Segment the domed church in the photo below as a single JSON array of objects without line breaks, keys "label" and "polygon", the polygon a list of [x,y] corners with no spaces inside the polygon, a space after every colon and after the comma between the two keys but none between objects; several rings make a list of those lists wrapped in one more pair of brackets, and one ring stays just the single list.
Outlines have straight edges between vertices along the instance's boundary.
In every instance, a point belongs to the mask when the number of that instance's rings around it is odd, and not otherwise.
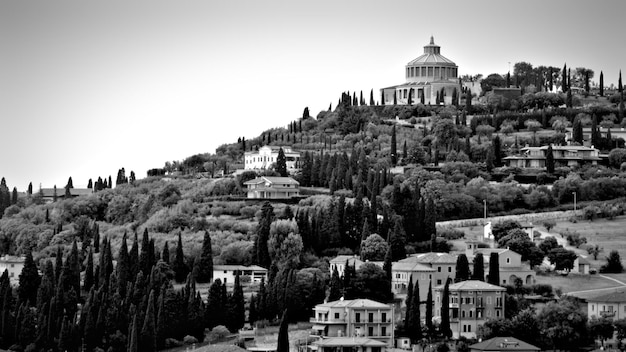
[{"label": "domed church", "polygon": [[424,54],[409,62],[405,68],[405,73],[406,83],[381,89],[381,97],[386,105],[394,104],[394,93],[395,95],[397,104],[402,105],[409,104],[409,98],[413,105],[418,103],[429,104],[436,104],[438,96],[441,102],[446,105],[452,104],[452,100],[455,88],[457,90],[456,95],[460,96],[460,85],[458,77],[458,66],[451,60],[441,55],[440,46],[436,45],[432,36],[431,36],[429,45],[424,46]]}]

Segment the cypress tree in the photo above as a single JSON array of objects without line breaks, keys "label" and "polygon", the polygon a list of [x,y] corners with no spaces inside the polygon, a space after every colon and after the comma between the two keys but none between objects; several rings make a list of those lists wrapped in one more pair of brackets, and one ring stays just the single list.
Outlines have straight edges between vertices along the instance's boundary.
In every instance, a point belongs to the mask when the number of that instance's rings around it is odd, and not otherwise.
[{"label": "cypress tree", "polygon": [[282,147],[278,150],[278,155],[276,161],[276,169],[275,171],[279,173],[281,177],[287,177],[288,175],[286,161],[286,157],[282,148]]},{"label": "cypress tree", "polygon": [[140,270],[144,272],[144,275],[150,275],[152,263],[150,261],[149,257],[150,257],[149,253],[150,249],[150,241],[148,231],[145,227],[142,238],[142,243],[140,251],[139,260],[138,266]]},{"label": "cypress tree", "polygon": [[572,139],[576,142],[582,144],[583,142],[583,135],[582,124],[579,118],[575,118],[574,121],[572,131]]},{"label": "cypress tree", "polygon": [[329,293],[328,300],[331,301],[339,300],[342,295],[342,282],[340,278],[336,266],[333,270],[330,282],[329,289]]},{"label": "cypress tree", "polygon": [[429,283],[429,286],[427,296],[425,314],[425,321],[427,332],[429,336],[432,336],[434,332],[434,328],[432,320],[433,320],[433,309],[432,286],[432,279]]},{"label": "cypress tree", "polygon": [[271,261],[269,254],[268,248],[268,244],[270,229],[271,224],[273,220],[273,207],[269,202],[265,202],[261,209],[262,214],[257,227],[257,238],[255,244],[256,263],[262,267],[269,268]]},{"label": "cypress tree", "polygon": [[484,281],[484,258],[482,253],[477,253],[474,257],[473,261],[472,280],[475,280]]},{"label": "cypress tree", "polygon": [[392,261],[398,261],[406,258],[406,251],[405,247],[406,243],[406,236],[402,222],[400,219],[396,219],[393,231],[390,232],[389,239],[389,248],[391,251]]},{"label": "cypress tree", "polygon": [[129,342],[127,350],[129,352],[138,352],[139,343],[138,324],[138,313],[134,316],[132,325],[129,333],[130,337],[129,338]]},{"label": "cypress tree", "polygon": [[497,168],[498,167],[502,166],[502,161],[501,142],[499,136],[495,136],[494,140],[493,141],[494,164]]},{"label": "cypress tree", "polygon": [[127,235],[128,234],[124,233],[121,245],[118,254],[118,258],[116,270],[117,270],[118,285],[120,294],[124,297],[126,290],[127,282],[132,280],[132,276],[130,264],[130,256],[128,252],[127,243]]},{"label": "cypress tree", "polygon": [[139,263],[139,251],[137,234],[135,231],[133,244],[129,253],[129,261],[131,276],[131,278],[133,278],[137,275],[140,270]]},{"label": "cypress tree", "polygon": [[451,280],[448,276],[445,284],[442,296],[441,311],[441,315],[440,332],[443,337],[448,338],[452,336],[452,332],[450,328],[449,302],[449,294],[450,296],[449,287]]},{"label": "cypress tree", "polygon": [[397,94],[394,90],[393,101],[393,105],[397,105]]},{"label": "cypress tree", "polygon": [[37,302],[37,293],[41,279],[39,275],[37,266],[33,259],[31,251],[27,251],[23,267],[19,278],[18,295],[19,301],[27,304],[30,306],[34,306]]},{"label": "cypress tree", "polygon": [[551,174],[553,174],[555,169],[555,164],[553,152],[552,145],[550,144],[547,149],[546,156],[546,164],[547,172]]},{"label": "cypress tree", "polygon": [[421,320],[419,282],[420,281],[416,280],[411,299],[411,310],[410,310],[408,326],[409,328],[408,334],[411,339],[412,343],[417,343],[421,338]]},{"label": "cypress tree", "polygon": [[235,278],[234,286],[230,304],[231,308],[229,313],[231,322],[230,331],[237,331],[243,327],[245,322],[245,306],[243,290],[240,281],[240,276],[238,271]]},{"label": "cypress tree", "polygon": [[396,166],[397,162],[397,155],[396,136],[396,128],[395,123],[393,127],[392,125],[391,145],[391,152],[390,156],[392,165]]},{"label": "cypress tree", "polygon": [[83,285],[83,288],[85,292],[89,292],[93,286],[94,284],[94,268],[93,255],[92,248],[90,247],[87,260],[87,264],[85,272],[85,277]]},{"label": "cypress tree", "polygon": [[140,336],[139,351],[144,352],[156,352],[156,324],[154,308],[155,307],[154,296],[154,290],[151,290],[148,300],[144,321]]},{"label": "cypress tree", "polygon": [[568,90],[567,79],[567,66],[565,63],[562,72],[562,91],[565,92]]},{"label": "cypress tree", "polygon": [[376,105],[375,104],[375,102],[373,96],[373,89],[371,89],[370,96],[370,101],[369,105],[372,106]]},{"label": "cypress tree", "polygon": [[288,311],[289,310],[285,309],[282,316],[279,328],[278,339],[277,347],[276,352],[289,352],[289,347],[288,324]]},{"label": "cypress tree", "polygon": [[172,268],[175,274],[175,282],[181,283],[185,281],[189,272],[189,269],[186,264],[183,251],[182,238],[180,231],[178,237],[178,244],[176,250],[175,258],[173,263]]},{"label": "cypress tree", "polygon": [[464,254],[459,254],[457,257],[455,277],[455,282],[459,282],[469,280],[470,276],[468,257]]},{"label": "cypress tree", "polygon": [[597,114],[594,113],[592,118],[591,135],[591,142],[593,146],[598,147],[599,147],[599,142],[598,123],[598,119]]},{"label": "cypress tree", "polygon": [[[64,315],[62,322],[61,329],[58,340],[58,347],[59,351],[69,351],[73,350],[72,332],[73,324],[69,320],[67,315]],[[137,352],[132,350],[128,350],[132,352]]]},{"label": "cypress tree", "polygon": [[383,269],[386,275],[386,292],[388,296],[389,297],[393,297],[392,290],[392,269],[393,263],[392,258],[393,254],[392,251],[391,246],[388,246],[385,256],[384,260]]},{"label": "cypress tree", "polygon": [[211,238],[209,232],[205,230],[203,242],[202,251],[199,262],[199,270],[198,274],[196,278],[198,283],[207,283],[212,281],[213,277],[213,260],[212,253]]},{"label": "cypress tree", "polygon": [[599,80],[599,94],[602,98],[604,95],[604,80],[603,73],[601,70]]},{"label": "cypress tree", "polygon": [[499,255],[496,251],[490,254],[489,266],[488,283],[495,285],[500,285],[499,269]]},{"label": "cypress tree", "polygon": [[62,271],[63,265],[63,252],[61,247],[60,244],[57,248],[57,251],[55,261],[55,283],[57,283],[60,277]]},{"label": "cypress tree", "polygon": [[[436,209],[434,201],[432,198],[428,198],[425,204],[424,215],[424,234],[425,238],[431,240],[436,239]],[[431,246],[431,251],[436,251],[435,246]]]},{"label": "cypress tree", "polygon": [[414,288],[412,275],[410,275],[409,280],[409,284],[408,284],[406,296],[405,301],[406,310],[405,313],[405,323],[406,325],[409,320],[409,316],[410,316],[413,293]]}]

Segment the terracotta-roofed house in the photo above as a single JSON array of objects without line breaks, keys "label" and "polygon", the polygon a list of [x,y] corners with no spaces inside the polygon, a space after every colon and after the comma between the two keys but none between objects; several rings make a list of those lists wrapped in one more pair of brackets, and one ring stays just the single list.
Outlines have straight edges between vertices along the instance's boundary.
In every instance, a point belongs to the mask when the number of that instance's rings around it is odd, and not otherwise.
[{"label": "terracotta-roofed house", "polygon": [[[552,147],[554,160],[556,165],[569,166],[581,166],[585,164],[597,165],[598,161],[600,161],[599,150],[592,147],[582,146],[561,146],[553,145]],[[504,159],[510,167],[529,168],[546,168],[546,156],[549,146],[533,147],[528,146],[520,149],[520,154],[506,157]]]},{"label": "terracotta-roofed house", "polygon": [[508,351],[517,352],[536,352],[540,351],[540,348],[518,339],[511,337],[495,337],[469,346],[471,352],[504,352]]},{"label": "terracotta-roofed house", "polygon": [[252,199],[262,198],[263,199],[284,199],[298,196],[300,195],[299,182],[290,177],[279,177],[261,176],[243,183],[247,188],[247,198]]},{"label": "terracotta-roofed house", "polygon": [[621,289],[615,291],[587,299],[588,318],[590,319],[594,316],[598,318],[607,318],[613,320],[617,320],[626,318],[626,289]]},{"label": "terracotta-roofed house", "polygon": [[[496,318],[503,318],[505,315],[505,288],[476,280],[468,280],[449,285],[449,307],[450,327],[452,331],[452,337],[456,339],[462,336],[468,338],[476,338],[476,333],[479,327],[489,319]],[[441,316],[442,302],[444,285],[434,288],[435,305],[434,316]]]},{"label": "terracotta-roofed house", "polygon": [[341,352],[345,351],[374,352],[383,352],[387,351],[387,344],[383,342],[368,338],[362,337],[334,337],[317,340],[312,344],[317,347],[318,352]]}]

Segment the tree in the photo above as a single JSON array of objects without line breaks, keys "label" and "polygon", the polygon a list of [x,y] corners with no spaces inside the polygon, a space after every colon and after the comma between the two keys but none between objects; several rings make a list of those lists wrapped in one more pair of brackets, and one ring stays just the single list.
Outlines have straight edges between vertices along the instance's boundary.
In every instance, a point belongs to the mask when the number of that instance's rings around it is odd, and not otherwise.
[{"label": "tree", "polygon": [[213,258],[212,253],[211,238],[209,232],[205,230],[204,235],[202,250],[198,265],[199,270],[198,271],[196,279],[198,283],[207,283],[212,281],[213,277]]},{"label": "tree", "polygon": [[276,161],[276,166],[275,171],[279,173],[281,177],[287,177],[288,175],[286,161],[286,157],[282,148],[282,147],[278,150],[278,155]]},{"label": "tree", "polygon": [[286,308],[283,312],[279,328],[277,348],[276,347],[276,352],[289,352],[289,347],[288,324],[288,311]]},{"label": "tree", "polygon": [[[388,286],[388,280],[387,275],[383,269],[372,263],[366,263],[357,270],[352,284],[354,292],[358,292],[359,298],[364,298],[382,302],[386,302],[390,300],[392,296]],[[347,298],[344,294],[344,299],[352,299],[349,294]],[[344,284],[344,291],[348,285]]]},{"label": "tree", "polygon": [[574,120],[572,131],[572,139],[576,142],[582,144],[583,142],[583,136],[582,123],[580,119],[581,118],[576,117]]},{"label": "tree", "polygon": [[229,314],[231,323],[229,327],[228,325],[230,331],[237,331],[243,327],[245,322],[245,303],[244,298],[243,289],[240,282],[240,277],[239,273],[236,274],[234,284],[233,293],[230,299],[230,309]]},{"label": "tree", "polygon": [[416,283],[412,293],[411,299],[410,310],[407,314],[408,318],[406,323],[409,337],[414,344],[421,339],[422,335],[421,326],[420,305],[419,286],[419,281],[416,280]]},{"label": "tree", "polygon": [[185,259],[183,251],[183,247],[181,234],[179,231],[178,238],[178,244],[176,250],[175,258],[173,263],[172,268],[175,274],[175,281],[179,283],[184,282],[187,277],[189,270],[186,263],[185,264]]},{"label": "tree", "polygon": [[432,336],[434,332],[433,319],[433,309],[432,286],[432,279],[429,283],[429,286],[427,296],[425,314],[425,320],[426,328],[428,336]]},{"label": "tree", "polygon": [[270,234],[270,229],[273,218],[273,207],[269,202],[265,202],[261,209],[261,216],[257,228],[257,237],[255,243],[254,256],[255,254],[257,264],[265,268],[269,268],[271,261],[268,248],[268,242]]},{"label": "tree", "polygon": [[450,294],[449,287],[451,280],[448,276],[445,284],[442,296],[441,311],[441,316],[440,331],[441,335],[447,338],[452,337],[452,332],[450,326],[450,316],[449,312],[450,306],[449,298]]},{"label": "tree", "polygon": [[612,321],[606,318],[598,318],[594,315],[588,323],[588,327],[589,335],[596,340],[600,340],[603,347],[604,345],[604,341],[613,338],[614,333],[615,329]]},{"label": "tree", "polygon": [[602,98],[604,95],[604,82],[603,71],[600,72],[599,83],[599,94]]},{"label": "tree", "polygon": [[540,330],[544,338],[548,340],[555,351],[557,347],[561,350],[574,350],[583,345],[586,338],[586,324],[587,320],[586,313],[582,313],[581,309],[577,303],[570,299],[561,299],[555,302],[549,302],[541,311],[538,316],[538,320],[540,324]]},{"label": "tree", "polygon": [[390,151],[391,164],[395,166],[397,163],[397,155],[396,136],[396,128],[395,123],[392,127],[391,142],[391,153]]},{"label": "tree", "polygon": [[[309,108],[307,107],[305,107],[303,111],[302,118],[303,119],[308,119],[310,116],[309,112]],[[330,108],[329,109],[330,111]]]},{"label": "tree", "polygon": [[490,254],[489,265],[488,283],[495,285],[500,285],[499,268],[499,255],[497,252],[493,252]]},{"label": "tree", "polygon": [[548,173],[553,174],[555,170],[555,165],[554,156],[553,152],[552,145],[549,145],[546,154],[546,168]]},{"label": "tree", "polygon": [[456,267],[455,278],[455,282],[459,282],[469,280],[470,278],[469,264],[467,256],[464,254],[459,254],[457,258]]},{"label": "tree", "polygon": [[390,231],[389,238],[389,245],[392,255],[392,261],[397,261],[406,258],[406,251],[405,247],[406,243],[406,235],[404,231],[404,228],[400,219],[396,219],[393,231]]},{"label": "tree", "polygon": [[23,268],[19,277],[18,297],[20,301],[28,304],[33,307],[36,303],[38,289],[41,279],[39,275],[37,266],[33,259],[32,252],[28,251],[26,255]]},{"label": "tree", "polygon": [[614,250],[613,250],[608,254],[610,255],[606,258],[607,262],[607,263],[600,268],[600,272],[603,273],[619,273],[623,272],[623,265],[622,265],[620,256],[618,251]]},{"label": "tree", "polygon": [[594,246],[589,246],[587,250],[588,254],[592,255],[596,261],[599,254],[599,253],[603,252],[603,248],[597,244]]},{"label": "tree", "polygon": [[382,261],[384,258],[388,248],[389,247],[385,240],[378,234],[371,234],[361,245],[361,253],[360,251],[361,260],[366,261]]},{"label": "tree", "polygon": [[562,247],[558,247],[550,250],[547,256],[551,264],[555,265],[555,270],[565,270],[569,271],[573,268],[573,264],[577,257],[577,255],[572,251],[567,250]]}]

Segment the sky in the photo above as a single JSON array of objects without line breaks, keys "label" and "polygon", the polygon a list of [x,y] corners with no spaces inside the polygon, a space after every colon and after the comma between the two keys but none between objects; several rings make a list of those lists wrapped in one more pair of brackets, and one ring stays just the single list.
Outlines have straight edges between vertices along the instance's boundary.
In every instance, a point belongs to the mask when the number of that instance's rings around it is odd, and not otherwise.
[{"label": "sky", "polygon": [[626,64],[625,0],[584,1],[579,0],[471,1],[393,1],[349,0],[282,1],[278,0],[197,1],[127,0],[94,1],[74,0],[0,0],[0,173],[10,187],[23,191],[31,181],[34,187],[63,187],[71,175],[75,187],[85,187],[90,178],[116,176],[118,169],[133,170],[139,179],[146,176],[146,170],[199,153],[213,153],[220,144],[235,142],[240,135],[251,139],[267,128],[284,126],[300,116],[307,105],[314,116],[332,103],[334,107],[342,91],[363,92],[367,101],[372,88],[377,100],[379,88],[403,83],[405,63],[421,55],[432,34],[443,55],[458,64],[460,74],[506,73],[519,60],[538,65],[589,67],[598,74],[603,69],[606,85],[616,84],[619,71]]}]

